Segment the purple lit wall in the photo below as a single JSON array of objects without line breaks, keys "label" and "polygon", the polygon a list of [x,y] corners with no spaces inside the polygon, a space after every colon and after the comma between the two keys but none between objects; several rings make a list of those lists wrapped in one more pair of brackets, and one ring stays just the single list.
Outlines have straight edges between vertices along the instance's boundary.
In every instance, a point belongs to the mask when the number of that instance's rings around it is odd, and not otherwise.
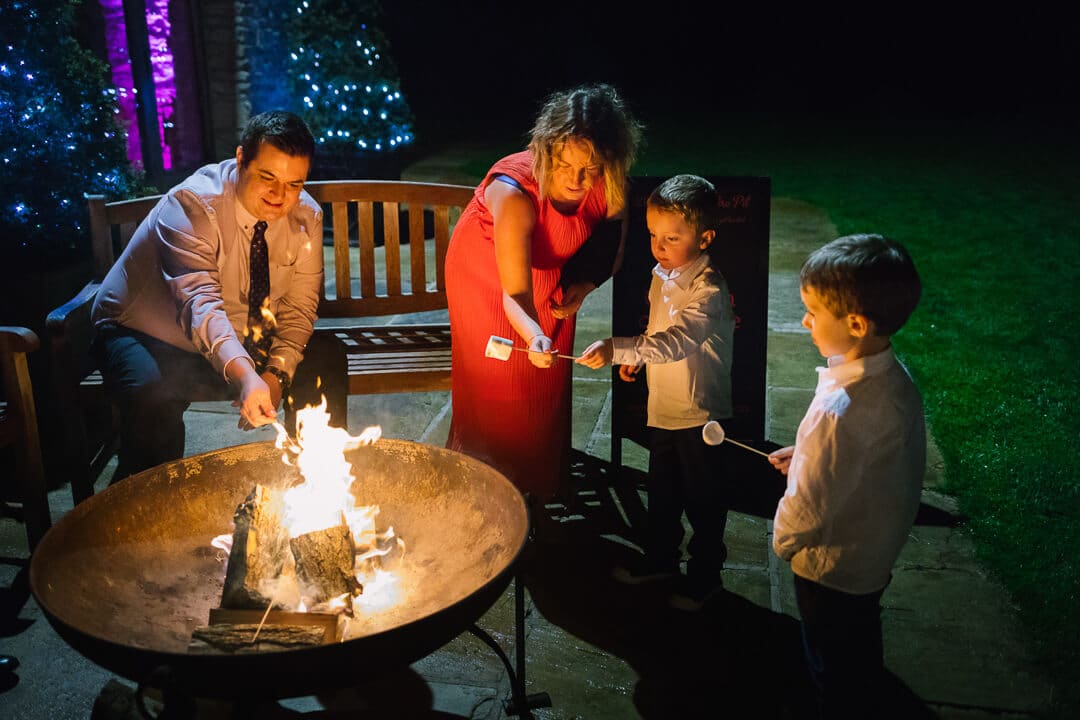
[{"label": "purple lit wall", "polygon": [[[171,27],[168,14],[168,0],[146,0],[146,20],[156,100],[158,125],[157,129],[162,155],[163,167],[167,170],[172,169],[172,153],[169,142],[172,135],[176,88],[173,55],[169,45]],[[108,60],[112,70],[112,81],[116,88],[120,116],[123,125],[127,130],[127,152],[130,161],[139,167],[143,165],[132,72],[128,50],[123,0],[99,0],[104,19]]]},{"label": "purple lit wall", "polygon": [[113,84],[116,89],[121,124],[127,132],[127,155],[132,164],[139,168],[143,167],[140,136],[137,119],[135,94],[133,92],[133,79],[130,60],[127,50],[126,27],[124,17],[122,0],[100,0],[105,26],[106,46]]},{"label": "purple lit wall", "polygon": [[175,77],[173,55],[169,45],[171,27],[168,14],[168,0],[147,0],[146,18],[149,41],[157,110],[159,138],[161,143],[163,166],[165,170],[170,170],[172,166],[171,150],[169,141],[172,135],[174,107],[176,96]]}]

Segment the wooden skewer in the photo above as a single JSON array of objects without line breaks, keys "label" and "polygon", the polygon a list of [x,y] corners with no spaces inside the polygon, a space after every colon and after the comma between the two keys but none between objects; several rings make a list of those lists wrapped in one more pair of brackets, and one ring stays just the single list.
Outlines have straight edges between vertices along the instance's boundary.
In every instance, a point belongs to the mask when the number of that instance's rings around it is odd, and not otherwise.
[{"label": "wooden skewer", "polygon": [[264,614],[263,615],[261,620],[250,642],[254,644],[272,608],[274,603],[274,599],[272,597]]},{"label": "wooden skewer", "polygon": [[752,447],[731,439],[726,437],[724,441],[732,443],[738,446],[767,458],[769,457],[769,454]]},{"label": "wooden skewer", "polygon": [[727,437],[723,427],[717,421],[713,420],[708,422],[703,428],[702,433],[703,440],[710,445],[718,445],[722,442],[728,442],[767,458],[769,454],[747,445]]},{"label": "wooden skewer", "polygon": [[[562,358],[573,360],[578,359],[574,356],[555,353],[550,353],[557,357]],[[529,353],[529,349],[525,348],[514,346],[512,350]]]}]

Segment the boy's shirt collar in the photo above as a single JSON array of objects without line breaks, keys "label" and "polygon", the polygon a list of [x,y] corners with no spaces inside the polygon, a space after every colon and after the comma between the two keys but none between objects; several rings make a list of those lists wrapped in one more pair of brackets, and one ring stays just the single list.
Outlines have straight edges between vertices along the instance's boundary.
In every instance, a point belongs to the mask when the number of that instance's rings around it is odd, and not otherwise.
[{"label": "boy's shirt collar", "polygon": [[845,386],[867,375],[875,375],[884,371],[897,362],[894,351],[891,345],[884,350],[876,354],[865,356],[856,360],[845,362],[842,355],[833,356],[827,359],[827,367],[821,367],[815,368],[819,374],[819,386],[826,382],[833,383]]},{"label": "boy's shirt collar", "polygon": [[709,262],[710,258],[706,252],[702,252],[695,260],[682,266],[669,270],[665,270],[658,262],[653,269],[653,273],[665,283],[674,282],[682,289],[688,288],[690,283]]}]

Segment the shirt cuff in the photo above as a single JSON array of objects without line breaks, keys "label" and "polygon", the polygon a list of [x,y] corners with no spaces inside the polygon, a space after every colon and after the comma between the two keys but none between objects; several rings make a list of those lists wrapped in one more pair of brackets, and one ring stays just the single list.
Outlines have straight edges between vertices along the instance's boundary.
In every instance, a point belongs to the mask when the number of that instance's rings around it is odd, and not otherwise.
[{"label": "shirt cuff", "polygon": [[266,365],[276,367],[283,371],[291,378],[294,376],[297,367],[302,358],[302,354],[297,352],[294,348],[283,344],[279,344],[271,347],[268,360]]},{"label": "shirt cuff", "polygon": [[640,359],[635,349],[635,337],[612,337],[613,354],[612,363],[622,365],[640,365]]},{"label": "shirt cuff", "polygon": [[238,358],[242,358],[251,363],[251,359],[245,350],[242,343],[237,339],[233,338],[229,338],[222,341],[210,357],[210,361],[215,370],[219,373],[228,381],[226,373],[226,369],[229,363]]}]

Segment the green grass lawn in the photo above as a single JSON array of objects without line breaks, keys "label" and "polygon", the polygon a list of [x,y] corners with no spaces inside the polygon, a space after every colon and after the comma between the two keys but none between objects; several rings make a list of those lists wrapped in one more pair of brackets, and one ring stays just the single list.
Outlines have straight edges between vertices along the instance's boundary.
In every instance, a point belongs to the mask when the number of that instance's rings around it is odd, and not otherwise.
[{"label": "green grass lawn", "polygon": [[[955,494],[984,566],[1002,579],[1031,635],[1065,706],[1080,707],[1080,546],[1080,481],[1071,466],[1080,454],[1080,324],[1076,319],[1076,277],[1080,268],[1080,154],[1077,142],[1059,130],[1031,125],[945,118],[909,123],[894,119],[868,130],[857,118],[732,116],[682,122],[676,120],[648,122],[646,149],[633,171],[638,174],[768,175],[775,195],[810,202],[828,213],[841,234],[879,231],[908,245],[925,283],[922,303],[894,343],[924,394],[929,426],[945,459],[946,491]],[[493,157],[477,158],[476,174],[481,176]],[[511,137],[504,150],[518,150]]]}]

